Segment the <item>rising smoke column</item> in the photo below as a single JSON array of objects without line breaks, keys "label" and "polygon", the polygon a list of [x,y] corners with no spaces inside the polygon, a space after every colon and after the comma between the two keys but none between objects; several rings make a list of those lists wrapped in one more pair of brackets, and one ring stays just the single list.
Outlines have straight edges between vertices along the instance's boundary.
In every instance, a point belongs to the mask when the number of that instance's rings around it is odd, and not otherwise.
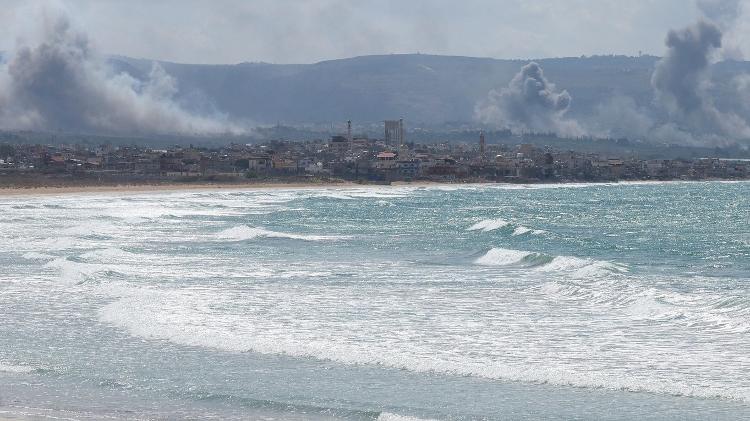
[{"label": "rising smoke column", "polygon": [[478,103],[475,109],[475,116],[480,122],[506,127],[514,131],[552,132],[566,136],[580,136],[583,132],[576,121],[563,119],[571,104],[571,97],[566,90],[557,91],[556,87],[545,78],[542,68],[534,61],[521,68],[520,72],[513,77],[508,86],[500,90],[491,90],[485,100]]},{"label": "rising smoke column", "polygon": [[44,9],[39,20],[41,38],[38,42],[20,44],[0,70],[0,124],[7,128],[17,128],[133,134],[138,133],[172,133],[195,134],[221,133],[240,130],[220,117],[204,117],[193,115],[182,108],[172,99],[177,90],[176,82],[156,63],[146,81],[140,81],[124,73],[114,74],[105,61],[93,48],[86,34],[76,30],[64,14]]},{"label": "rising smoke column", "polygon": [[733,113],[724,113],[717,109],[708,93],[710,83],[709,70],[711,54],[722,46],[722,33],[718,26],[712,22],[700,21],[695,24],[680,30],[670,30],[666,38],[667,53],[658,63],[652,76],[651,83],[658,101],[668,112],[672,120],[700,137],[713,137],[716,141],[718,136],[731,139],[745,139],[750,137],[750,128],[745,120]]}]

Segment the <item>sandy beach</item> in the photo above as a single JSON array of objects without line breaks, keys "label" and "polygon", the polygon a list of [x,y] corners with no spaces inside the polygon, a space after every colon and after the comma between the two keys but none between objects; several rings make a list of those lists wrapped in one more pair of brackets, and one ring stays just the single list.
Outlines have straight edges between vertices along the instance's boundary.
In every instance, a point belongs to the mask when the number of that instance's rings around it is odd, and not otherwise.
[{"label": "sandy beach", "polygon": [[[280,182],[236,183],[181,183],[147,184],[97,185],[44,186],[32,187],[10,187],[6,186],[0,187],[0,197],[41,196],[72,194],[133,194],[186,191],[206,191],[229,190],[235,191],[273,189],[306,189],[386,187],[402,187],[407,186],[418,187],[503,184],[505,183],[482,182],[470,182],[458,183],[431,181],[396,181],[389,184],[364,184],[345,181],[338,182],[294,182],[286,183]],[[658,184],[681,183],[697,183],[709,181],[719,181],[727,183],[748,182],[748,180],[636,180],[615,182],[551,183],[563,185],[590,184]],[[531,183],[532,185],[547,184],[549,183]]]},{"label": "sandy beach", "polygon": [[423,181],[408,182],[404,181],[394,182],[390,185],[384,184],[364,184],[342,181],[340,182],[305,183],[296,182],[288,183],[279,182],[257,183],[185,183],[151,184],[103,185],[79,186],[51,186],[29,187],[0,187],[0,197],[13,196],[28,196],[74,194],[89,194],[120,193],[127,194],[176,191],[201,191],[234,190],[281,189],[291,189],[340,188],[422,186],[458,185],[467,184],[486,184],[484,183],[454,183]]},{"label": "sandy beach", "polygon": [[343,182],[339,183],[221,183],[158,184],[99,185],[93,186],[54,186],[32,187],[0,187],[0,197],[7,196],[23,196],[52,195],[78,193],[141,193],[171,191],[203,191],[226,190],[244,190],[290,188],[328,188],[361,186],[360,184]]}]

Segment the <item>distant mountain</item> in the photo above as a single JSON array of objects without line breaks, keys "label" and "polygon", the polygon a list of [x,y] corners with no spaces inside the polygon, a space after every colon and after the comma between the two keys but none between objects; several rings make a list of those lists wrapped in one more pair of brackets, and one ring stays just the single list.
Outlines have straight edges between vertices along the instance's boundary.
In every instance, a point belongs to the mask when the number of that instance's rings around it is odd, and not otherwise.
[{"label": "distant mountain", "polygon": [[[268,124],[280,121],[288,123],[340,121],[346,120],[371,121],[403,117],[413,124],[435,125],[450,121],[472,121],[475,103],[487,96],[489,90],[506,86],[527,60],[504,60],[481,58],[411,54],[366,56],[308,64],[292,64],[244,63],[233,65],[197,65],[160,62],[164,69],[179,81],[179,102],[189,109],[199,111],[218,110],[231,116]],[[597,106],[616,94],[632,97],[638,106],[649,108],[654,99],[650,79],[658,57],[595,56],[576,58],[559,58],[535,60],[543,69],[547,78],[560,89],[566,89],[573,99],[567,116],[585,121],[593,115]],[[722,91],[733,88],[729,85],[730,76],[750,71],[750,63],[733,61],[716,64],[714,71],[716,97],[719,107],[735,107],[739,104],[724,103]],[[126,72],[137,78],[146,78],[151,68],[153,61],[117,56],[109,60],[116,70]]]}]

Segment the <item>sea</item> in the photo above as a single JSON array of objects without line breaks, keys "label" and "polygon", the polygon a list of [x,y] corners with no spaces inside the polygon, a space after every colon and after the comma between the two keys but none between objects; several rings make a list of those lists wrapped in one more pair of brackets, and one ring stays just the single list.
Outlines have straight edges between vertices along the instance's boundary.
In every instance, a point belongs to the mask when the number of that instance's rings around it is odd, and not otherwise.
[{"label": "sea", "polygon": [[383,186],[198,190],[133,193],[83,193],[0,196],[0,418],[35,420],[443,420],[750,420],[750,182],[653,182],[608,184]]}]

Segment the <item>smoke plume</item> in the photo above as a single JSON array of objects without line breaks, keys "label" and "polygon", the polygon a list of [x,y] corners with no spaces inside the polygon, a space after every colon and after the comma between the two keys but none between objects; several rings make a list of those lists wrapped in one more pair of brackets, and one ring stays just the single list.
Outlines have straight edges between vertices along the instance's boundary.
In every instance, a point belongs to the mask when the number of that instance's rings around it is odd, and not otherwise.
[{"label": "smoke plume", "polygon": [[615,95],[605,102],[599,104],[596,108],[596,117],[591,125],[590,131],[599,136],[613,138],[618,138],[625,137],[635,139],[641,139],[648,138],[650,133],[654,126],[655,122],[646,109],[639,107],[633,98],[623,95]]},{"label": "smoke plume", "polygon": [[672,120],[698,136],[707,137],[717,136],[733,139],[742,139],[750,137],[750,128],[745,120],[733,113],[724,113],[717,109],[708,93],[710,85],[709,68],[711,56],[722,44],[722,32],[716,24],[704,21],[700,22],[678,31],[670,30],[666,38],[667,52],[658,63],[651,80],[658,102],[664,106]]},{"label": "smoke plume", "polygon": [[565,119],[564,116],[570,107],[571,97],[566,90],[557,91],[556,87],[545,78],[542,68],[534,61],[521,68],[520,72],[514,76],[507,87],[500,90],[491,90],[485,100],[478,103],[475,109],[475,117],[483,123],[506,127],[514,131],[552,132],[566,136],[578,136],[584,133],[576,121]]},{"label": "smoke plume", "polygon": [[178,90],[176,81],[165,72],[158,64],[154,64],[147,80],[140,81],[125,73],[115,73],[93,47],[86,34],[76,30],[64,14],[46,9],[38,20],[41,38],[36,42],[24,42],[13,51],[0,69],[0,123],[5,128],[16,128],[133,134],[138,133],[170,133],[199,134],[237,132],[239,128],[230,124],[220,116],[203,117],[194,115],[184,109],[173,99]]},{"label": "smoke plume", "polygon": [[723,31],[729,29],[734,25],[740,14],[740,0],[697,0],[696,5],[705,18],[720,26]]}]

